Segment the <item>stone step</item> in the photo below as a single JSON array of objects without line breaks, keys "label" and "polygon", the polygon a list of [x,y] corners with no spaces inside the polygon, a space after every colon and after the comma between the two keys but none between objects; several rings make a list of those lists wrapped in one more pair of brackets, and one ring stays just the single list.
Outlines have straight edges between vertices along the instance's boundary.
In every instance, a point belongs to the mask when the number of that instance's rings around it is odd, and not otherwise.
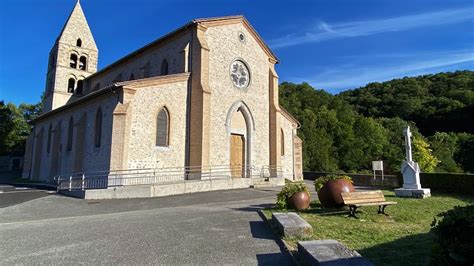
[{"label": "stone step", "polygon": [[313,228],[303,219],[297,214],[293,212],[287,213],[272,213],[272,219],[276,224],[285,237],[308,237],[312,236],[313,232]]},{"label": "stone step", "polygon": [[374,264],[364,258],[356,251],[350,250],[338,241],[329,239],[331,240],[298,241],[298,254],[305,265],[315,265],[334,266],[339,265],[346,266],[373,266]]}]

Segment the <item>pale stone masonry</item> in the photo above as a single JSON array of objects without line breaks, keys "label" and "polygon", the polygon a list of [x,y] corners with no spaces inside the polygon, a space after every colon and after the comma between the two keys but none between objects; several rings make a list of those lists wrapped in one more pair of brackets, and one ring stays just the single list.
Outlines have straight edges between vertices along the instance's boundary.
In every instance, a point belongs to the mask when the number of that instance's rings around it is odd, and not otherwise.
[{"label": "pale stone masonry", "polygon": [[196,19],[97,72],[98,50],[79,2],[73,10],[50,53],[45,93],[43,114],[33,121],[34,129],[27,142],[23,177],[35,180],[52,181],[54,176],[112,170],[200,166],[206,167],[251,165],[258,169],[268,166],[275,166],[282,169],[284,177],[293,180],[302,179],[302,146],[297,134],[299,122],[278,104],[278,76],[274,68],[278,60],[247,20],[242,16],[236,16]]}]

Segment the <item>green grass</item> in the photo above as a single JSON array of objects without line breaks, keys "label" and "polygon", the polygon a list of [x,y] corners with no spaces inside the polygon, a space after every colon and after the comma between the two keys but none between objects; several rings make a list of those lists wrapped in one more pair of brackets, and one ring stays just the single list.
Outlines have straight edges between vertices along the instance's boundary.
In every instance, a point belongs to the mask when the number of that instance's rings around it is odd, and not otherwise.
[{"label": "green grass", "polygon": [[[313,236],[309,239],[336,239],[350,248],[356,250],[377,265],[428,265],[431,250],[436,237],[429,232],[431,223],[438,214],[459,205],[463,206],[474,203],[474,196],[434,195],[428,199],[395,198],[393,191],[383,191],[387,201],[397,201],[397,205],[388,206],[384,211],[391,216],[377,215],[378,206],[373,206],[359,208],[357,215],[359,219],[347,218],[348,209],[322,209],[318,201],[313,202],[310,209],[300,213],[300,216],[313,226]],[[284,238],[291,247],[296,248],[296,242],[300,239],[290,239]],[[265,214],[271,218],[271,212],[276,209],[266,209]]]}]

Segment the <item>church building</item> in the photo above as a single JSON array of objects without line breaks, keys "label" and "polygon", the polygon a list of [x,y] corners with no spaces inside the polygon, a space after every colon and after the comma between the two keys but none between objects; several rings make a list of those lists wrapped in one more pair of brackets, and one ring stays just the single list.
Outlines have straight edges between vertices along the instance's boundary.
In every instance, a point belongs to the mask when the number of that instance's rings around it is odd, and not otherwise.
[{"label": "church building", "polygon": [[34,128],[27,142],[23,178],[52,182],[56,176],[67,176],[80,173],[87,177],[89,173],[141,169],[169,169],[228,169],[232,178],[247,178],[263,169],[278,169],[282,176],[291,180],[302,180],[302,141],[297,137],[298,121],[279,105],[278,90],[278,76],[275,70],[278,59],[243,15],[196,19],[171,32],[98,71],[98,49],[82,9],[78,1],[50,51],[42,114],[33,121]]}]

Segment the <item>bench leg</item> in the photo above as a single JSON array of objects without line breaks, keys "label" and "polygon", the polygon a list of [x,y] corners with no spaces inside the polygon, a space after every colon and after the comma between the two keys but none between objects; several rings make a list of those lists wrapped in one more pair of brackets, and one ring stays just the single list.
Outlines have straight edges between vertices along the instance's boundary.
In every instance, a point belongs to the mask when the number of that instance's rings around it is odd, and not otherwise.
[{"label": "bench leg", "polygon": [[380,205],[379,207],[378,214],[386,214],[385,211],[385,207],[388,205]]},{"label": "bench leg", "polygon": [[355,206],[349,206],[349,213],[348,217],[350,217],[359,218],[355,216],[357,215],[355,215],[357,207]]}]

